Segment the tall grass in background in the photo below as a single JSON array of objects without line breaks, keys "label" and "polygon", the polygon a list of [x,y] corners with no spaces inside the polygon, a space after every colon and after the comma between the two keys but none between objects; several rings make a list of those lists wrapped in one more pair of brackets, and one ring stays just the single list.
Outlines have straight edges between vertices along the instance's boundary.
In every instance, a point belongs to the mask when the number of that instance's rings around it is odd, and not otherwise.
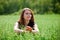
[{"label": "tall grass in background", "polygon": [[39,30],[39,33],[34,34],[30,33],[23,33],[19,35],[17,35],[14,31],[14,25],[17,20],[18,20],[19,16],[20,15],[13,15],[15,16],[11,15],[0,15],[0,40],[60,40],[60,15],[35,15],[35,22],[38,26]]}]

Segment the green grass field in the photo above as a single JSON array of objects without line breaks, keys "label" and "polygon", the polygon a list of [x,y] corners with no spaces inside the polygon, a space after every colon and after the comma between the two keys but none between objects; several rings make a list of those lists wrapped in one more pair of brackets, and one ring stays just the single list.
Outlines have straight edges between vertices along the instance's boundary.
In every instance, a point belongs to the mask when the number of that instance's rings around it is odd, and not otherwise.
[{"label": "green grass field", "polygon": [[37,15],[33,16],[35,17],[35,22],[38,26],[39,30],[39,33],[34,34],[30,33],[22,33],[21,35],[17,35],[14,31],[13,28],[14,30],[14,25],[17,20],[18,20],[19,16],[20,15],[0,15],[0,40],[60,40],[60,15]]}]

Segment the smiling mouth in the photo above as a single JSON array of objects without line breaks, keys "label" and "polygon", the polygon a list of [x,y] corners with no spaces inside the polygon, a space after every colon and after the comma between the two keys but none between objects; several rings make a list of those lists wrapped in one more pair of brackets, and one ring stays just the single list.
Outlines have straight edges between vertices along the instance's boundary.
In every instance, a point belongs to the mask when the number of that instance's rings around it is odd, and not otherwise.
[{"label": "smiling mouth", "polygon": [[31,17],[26,17],[29,18]]}]

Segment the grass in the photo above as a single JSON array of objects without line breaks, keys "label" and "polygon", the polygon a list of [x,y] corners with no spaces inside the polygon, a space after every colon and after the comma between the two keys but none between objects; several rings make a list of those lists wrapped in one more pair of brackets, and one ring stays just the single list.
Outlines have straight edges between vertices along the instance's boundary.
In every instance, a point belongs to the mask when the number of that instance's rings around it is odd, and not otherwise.
[{"label": "grass", "polygon": [[19,19],[19,15],[0,15],[0,40],[60,40],[60,15],[35,15],[35,23],[38,25],[39,31],[38,35],[36,32],[36,34],[28,33],[22,33],[21,35],[17,35],[14,31],[13,29],[14,27],[15,22]]}]

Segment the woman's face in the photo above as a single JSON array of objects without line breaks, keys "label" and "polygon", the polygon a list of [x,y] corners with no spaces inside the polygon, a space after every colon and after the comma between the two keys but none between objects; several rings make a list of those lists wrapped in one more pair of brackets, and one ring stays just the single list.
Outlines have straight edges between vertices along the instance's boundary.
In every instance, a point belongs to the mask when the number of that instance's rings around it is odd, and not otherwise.
[{"label": "woman's face", "polygon": [[30,20],[32,16],[31,13],[31,11],[27,10],[25,10],[24,15],[24,19],[26,20]]}]

